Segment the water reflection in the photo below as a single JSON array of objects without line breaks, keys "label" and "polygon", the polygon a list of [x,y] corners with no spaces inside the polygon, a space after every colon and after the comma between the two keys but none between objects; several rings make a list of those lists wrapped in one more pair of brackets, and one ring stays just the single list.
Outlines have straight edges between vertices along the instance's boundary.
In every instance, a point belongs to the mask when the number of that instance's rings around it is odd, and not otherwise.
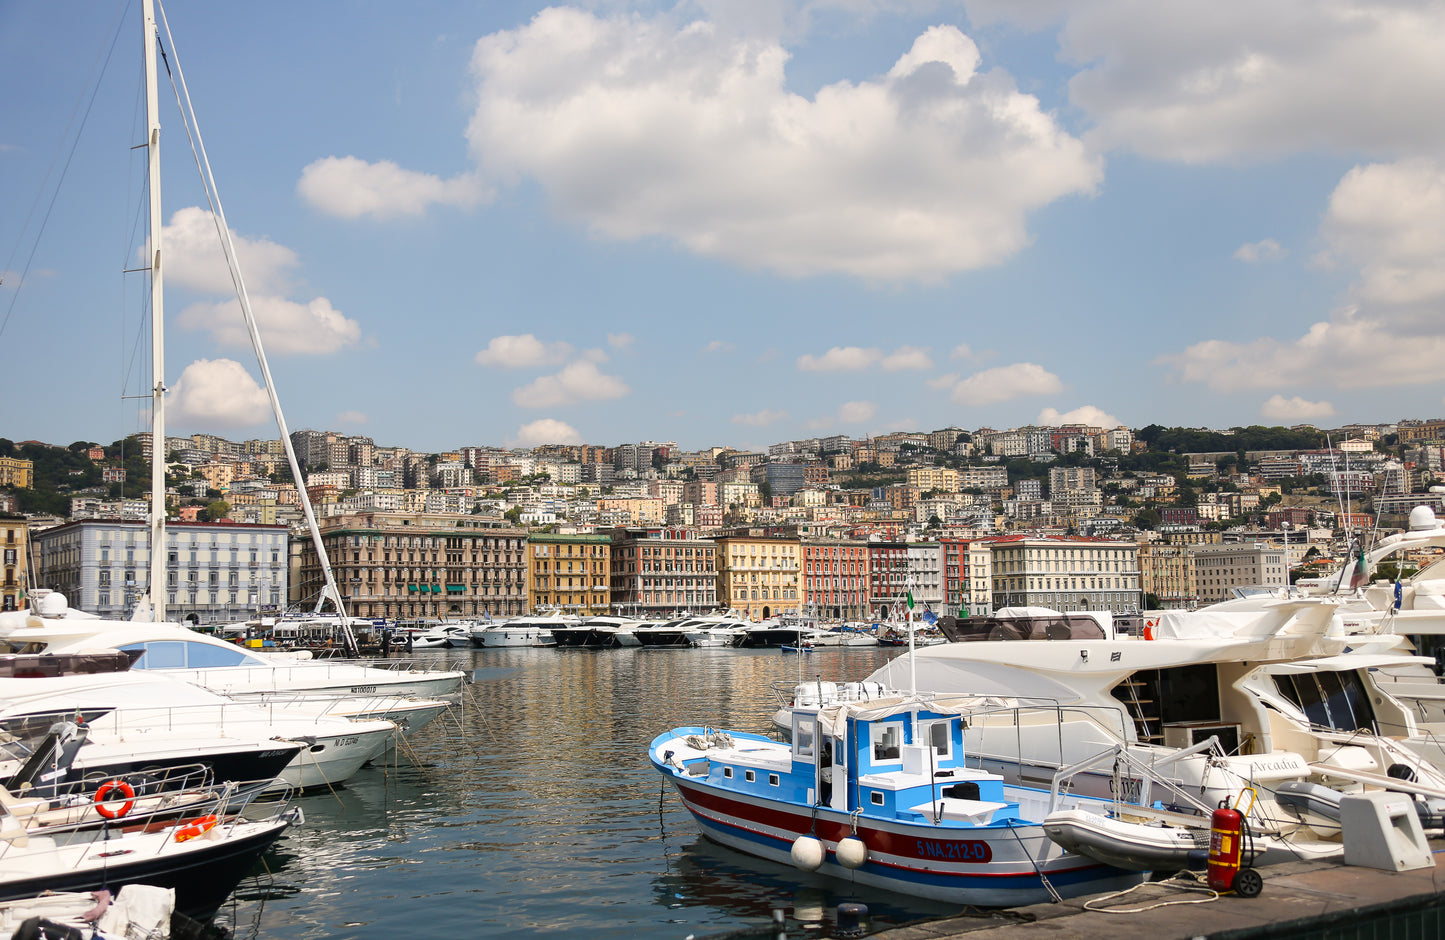
[{"label": "water reflection", "polygon": [[800,656],[769,651],[693,650],[689,651],[504,649],[430,651],[431,661],[472,672],[471,699],[415,736],[393,765],[368,767],[341,792],[302,797],[308,825],[288,833],[265,859],[270,875],[228,908],[228,919],[240,935],[275,939],[371,937],[417,933],[493,936],[574,931],[587,936],[639,938],[697,936],[767,922],[773,909],[829,911],[841,900],[863,899],[883,922],[899,922],[948,910],[809,876],[708,843],[646,760],[646,743],[671,726],[695,724],[767,732],[777,702],[771,686],[818,678],[859,679],[892,657],[894,650],[831,650]]}]

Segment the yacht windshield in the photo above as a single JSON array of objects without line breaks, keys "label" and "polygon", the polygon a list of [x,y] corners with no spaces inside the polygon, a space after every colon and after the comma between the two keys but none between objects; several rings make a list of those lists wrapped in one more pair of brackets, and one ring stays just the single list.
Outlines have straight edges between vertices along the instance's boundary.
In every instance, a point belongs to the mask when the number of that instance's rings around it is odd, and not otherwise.
[{"label": "yacht windshield", "polygon": [[1341,672],[1324,671],[1311,673],[1277,675],[1273,677],[1277,687],[1283,695],[1299,707],[1313,726],[1346,732],[1376,729],[1375,718],[1363,680],[1356,670]]}]

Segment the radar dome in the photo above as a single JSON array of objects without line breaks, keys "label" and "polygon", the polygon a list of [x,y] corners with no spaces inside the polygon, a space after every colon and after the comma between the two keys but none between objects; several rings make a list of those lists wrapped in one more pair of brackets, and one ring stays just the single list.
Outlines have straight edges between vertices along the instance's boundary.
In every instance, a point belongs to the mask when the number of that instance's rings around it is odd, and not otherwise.
[{"label": "radar dome", "polygon": [[62,617],[68,608],[67,598],[63,594],[56,592],[52,592],[39,599],[38,608],[41,617]]},{"label": "radar dome", "polygon": [[1414,531],[1419,531],[1437,528],[1439,524],[1432,508],[1428,506],[1418,506],[1411,510],[1409,518],[1409,530]]}]

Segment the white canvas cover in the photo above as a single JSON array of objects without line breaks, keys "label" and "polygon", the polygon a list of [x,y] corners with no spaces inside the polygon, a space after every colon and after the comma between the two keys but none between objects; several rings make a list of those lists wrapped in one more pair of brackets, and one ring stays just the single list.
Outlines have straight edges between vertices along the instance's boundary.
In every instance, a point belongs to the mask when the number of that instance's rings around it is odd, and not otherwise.
[{"label": "white canvas cover", "polygon": [[132,884],[123,887],[97,923],[98,929],[107,935],[135,940],[162,940],[169,937],[171,916],[175,906],[175,889]]}]

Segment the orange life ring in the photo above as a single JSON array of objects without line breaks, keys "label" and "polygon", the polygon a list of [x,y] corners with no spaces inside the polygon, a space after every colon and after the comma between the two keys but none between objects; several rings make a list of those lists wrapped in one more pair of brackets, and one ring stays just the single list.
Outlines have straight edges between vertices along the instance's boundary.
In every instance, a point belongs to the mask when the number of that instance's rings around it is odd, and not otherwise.
[{"label": "orange life ring", "polygon": [[218,817],[213,814],[186,821],[174,828],[174,837],[176,842],[182,842],[199,837],[217,825]]},{"label": "orange life ring", "polygon": [[[98,814],[109,820],[117,819],[123,817],[129,813],[135,804],[135,791],[129,784],[122,780],[115,779],[105,783],[95,793],[94,802]],[[112,791],[118,791],[125,801],[118,809],[111,809],[107,804],[107,799]]]}]

